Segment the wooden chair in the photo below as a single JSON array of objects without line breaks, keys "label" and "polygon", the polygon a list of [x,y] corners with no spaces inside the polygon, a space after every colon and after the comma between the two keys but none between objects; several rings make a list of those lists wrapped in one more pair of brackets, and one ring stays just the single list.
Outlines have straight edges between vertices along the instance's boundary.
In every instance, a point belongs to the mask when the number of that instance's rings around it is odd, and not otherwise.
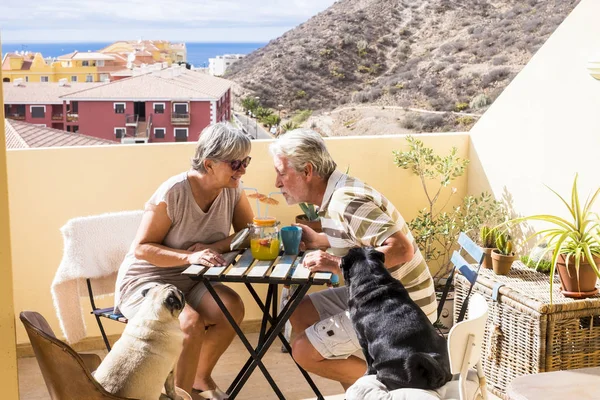
[{"label": "wooden chair", "polygon": [[[133,400],[128,398],[114,395],[106,391],[94,378],[92,374],[101,363],[100,357],[95,354],[80,354],[74,351],[69,345],[58,339],[43,316],[37,312],[25,311],[20,313],[20,318],[27,332],[45,382],[52,400],[71,400],[75,399],[86,400]],[[191,400],[190,396],[177,387],[178,394],[184,398]]]}]

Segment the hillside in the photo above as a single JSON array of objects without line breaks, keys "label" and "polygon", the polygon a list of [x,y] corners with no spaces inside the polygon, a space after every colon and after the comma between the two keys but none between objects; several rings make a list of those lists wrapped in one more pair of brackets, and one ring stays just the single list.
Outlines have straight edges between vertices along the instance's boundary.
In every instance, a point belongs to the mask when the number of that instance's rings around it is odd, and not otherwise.
[{"label": "hillside", "polygon": [[[342,105],[363,103],[381,106],[398,106],[440,111],[459,111],[481,113],[493,101],[580,0],[341,0],[329,8],[259,49],[232,66],[226,77],[241,85],[242,93],[260,97],[261,104],[275,108],[279,103],[289,110],[331,110]],[[459,118],[448,115],[410,114],[401,122],[404,128],[434,131],[457,128],[468,129],[474,118]]]}]

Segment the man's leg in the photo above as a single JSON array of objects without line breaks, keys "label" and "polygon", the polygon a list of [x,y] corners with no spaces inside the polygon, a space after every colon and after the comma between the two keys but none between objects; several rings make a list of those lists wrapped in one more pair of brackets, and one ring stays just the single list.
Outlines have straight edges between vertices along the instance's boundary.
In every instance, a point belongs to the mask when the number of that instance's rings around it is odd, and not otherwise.
[{"label": "man's leg", "polygon": [[345,391],[358,379],[365,374],[367,367],[365,361],[358,357],[352,356],[346,359],[326,359],[318,352],[306,336],[304,331],[295,338],[292,347],[293,355],[296,362],[306,370],[320,376],[340,382]]},{"label": "man's leg", "polygon": [[[292,354],[296,362],[307,371],[314,373],[320,376],[340,382],[345,390],[366,372],[366,363],[359,357],[351,356],[346,359],[327,359],[315,348],[306,335],[305,330],[321,320],[321,317],[309,296],[305,296],[290,318],[292,325],[295,337],[292,343]],[[319,293],[326,295],[333,293],[324,291]],[[317,296],[316,300],[321,300]]]}]

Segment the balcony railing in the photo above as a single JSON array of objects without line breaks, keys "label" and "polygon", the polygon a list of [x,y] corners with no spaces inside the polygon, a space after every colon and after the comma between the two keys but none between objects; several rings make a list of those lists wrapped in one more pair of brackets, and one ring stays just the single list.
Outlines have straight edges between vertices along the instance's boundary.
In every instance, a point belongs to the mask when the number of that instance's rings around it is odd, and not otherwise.
[{"label": "balcony railing", "polygon": [[67,122],[77,122],[78,120],[78,114],[76,113],[67,113]]},{"label": "balcony railing", "polygon": [[53,113],[51,117],[52,120],[63,120],[63,114],[61,113]]},{"label": "balcony railing", "polygon": [[174,125],[189,125],[190,123],[190,114],[188,113],[172,113],[171,116],[171,123]]},{"label": "balcony railing", "polygon": [[135,114],[127,114],[125,117],[125,124],[126,126],[130,126],[137,127],[139,119],[139,115]]},{"label": "balcony railing", "polygon": [[9,113],[11,114],[6,114],[6,118],[12,119],[15,120],[25,120],[25,114],[15,113]]}]

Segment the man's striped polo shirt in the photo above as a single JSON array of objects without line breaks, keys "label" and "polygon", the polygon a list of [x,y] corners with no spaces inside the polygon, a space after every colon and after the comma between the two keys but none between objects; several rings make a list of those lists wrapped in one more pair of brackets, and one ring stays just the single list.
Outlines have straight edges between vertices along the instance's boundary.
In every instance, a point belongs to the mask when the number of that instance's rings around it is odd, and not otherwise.
[{"label": "man's striped polo shirt", "polygon": [[436,318],[436,311],[437,307],[433,281],[427,265],[404,219],[391,203],[380,193],[368,185],[357,179],[337,171],[330,176],[319,213],[323,230],[327,237],[334,253],[339,255],[344,253],[347,249],[359,246],[364,247],[368,246],[379,247],[389,237],[399,231],[406,235],[413,244],[414,254],[412,260],[388,269],[392,276],[401,281],[411,297],[427,315],[433,323]]}]

